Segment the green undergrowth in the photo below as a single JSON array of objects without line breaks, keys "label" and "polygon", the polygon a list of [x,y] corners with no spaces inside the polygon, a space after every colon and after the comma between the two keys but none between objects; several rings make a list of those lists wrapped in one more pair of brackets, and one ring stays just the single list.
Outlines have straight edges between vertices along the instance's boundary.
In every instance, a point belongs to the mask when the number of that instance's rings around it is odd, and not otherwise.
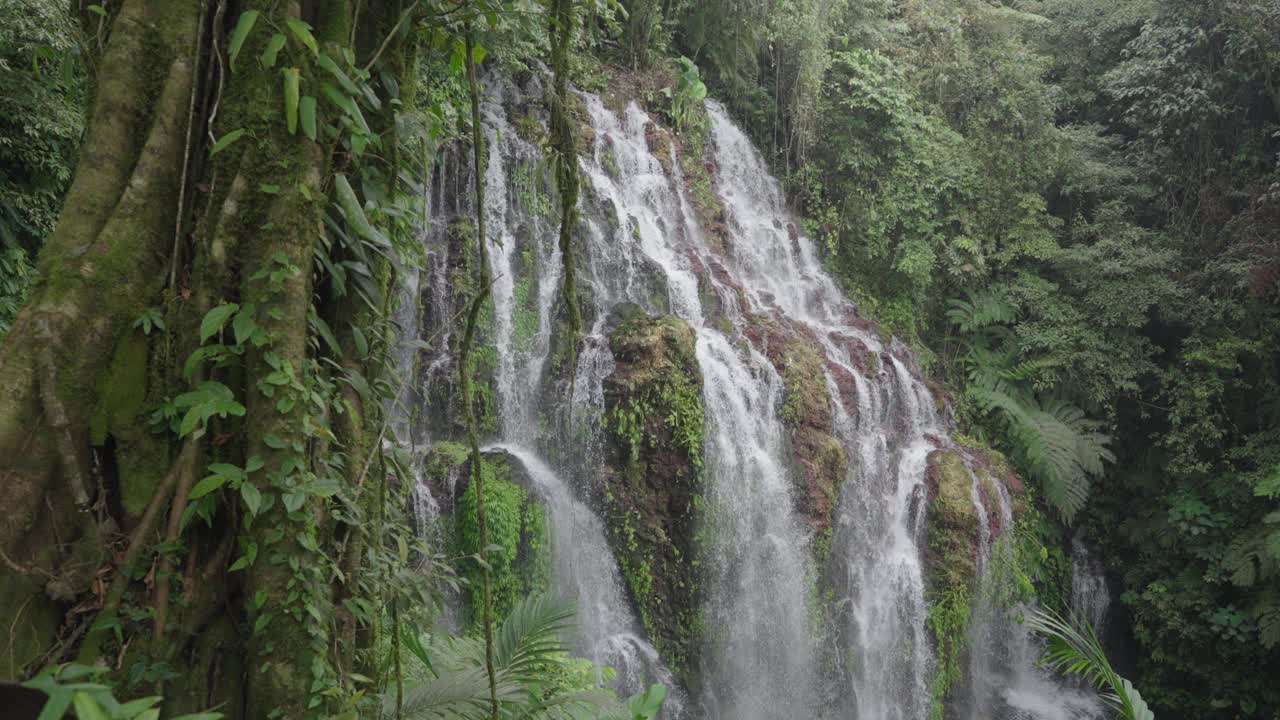
[{"label": "green undergrowth", "polygon": [[482,466],[489,547],[480,547],[476,513],[475,484],[470,482],[457,501],[454,522],[459,553],[474,557],[463,564],[463,576],[467,583],[469,598],[465,611],[465,624],[474,631],[480,628],[481,586],[484,571],[481,560],[489,566],[494,622],[500,622],[522,597],[545,590],[549,585],[551,568],[547,521],[544,508],[528,492],[510,479],[510,469],[504,464],[485,459]]}]

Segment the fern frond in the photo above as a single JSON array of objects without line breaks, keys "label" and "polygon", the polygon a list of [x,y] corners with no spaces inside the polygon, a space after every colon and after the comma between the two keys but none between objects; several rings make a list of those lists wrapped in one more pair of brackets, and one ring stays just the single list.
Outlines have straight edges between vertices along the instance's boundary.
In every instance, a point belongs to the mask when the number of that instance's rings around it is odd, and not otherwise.
[{"label": "fern frond", "polygon": [[1007,434],[1014,447],[1014,453],[1032,476],[1040,482],[1047,500],[1069,525],[1086,503],[1090,492],[1090,478],[1103,472],[1105,462],[1114,461],[1114,456],[1106,446],[1110,438],[1096,431],[1098,424],[1085,416],[1082,410],[1063,399],[1051,398],[1042,401],[1029,394],[1012,391],[1005,386],[989,387],[977,386],[969,390],[982,406],[999,411],[1005,422]]},{"label": "fern frond", "polygon": [[969,333],[995,326],[1012,323],[1016,318],[1016,309],[1003,293],[994,289],[986,289],[978,292],[968,291],[966,300],[954,299],[948,301],[947,317],[950,322],[963,332]]}]

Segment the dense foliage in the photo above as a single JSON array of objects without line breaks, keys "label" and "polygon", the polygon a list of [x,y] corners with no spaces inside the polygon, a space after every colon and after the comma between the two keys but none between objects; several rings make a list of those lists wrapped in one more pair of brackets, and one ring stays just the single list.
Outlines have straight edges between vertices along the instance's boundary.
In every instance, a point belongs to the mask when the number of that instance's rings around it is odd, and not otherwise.
[{"label": "dense foliage", "polygon": [[0,82],[0,337],[4,334],[15,315],[30,279],[34,257],[45,235],[51,231],[73,171],[83,123],[84,72],[80,61],[75,28],[59,0],[2,0],[0,8]]}]

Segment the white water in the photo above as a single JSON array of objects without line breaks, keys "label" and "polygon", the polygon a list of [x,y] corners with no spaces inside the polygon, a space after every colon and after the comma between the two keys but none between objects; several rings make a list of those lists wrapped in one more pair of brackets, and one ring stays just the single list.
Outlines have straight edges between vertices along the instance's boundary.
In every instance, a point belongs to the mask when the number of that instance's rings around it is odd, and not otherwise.
[{"label": "white water", "polygon": [[[774,720],[821,717],[867,720],[922,720],[928,715],[933,649],[925,618],[923,563],[926,458],[948,431],[906,348],[870,333],[819,263],[811,241],[797,233],[782,194],[762,158],[718,104],[708,103],[714,187],[725,203],[729,239],[723,248],[707,242],[692,210],[678,168],[670,177],[646,143],[647,114],[633,103],[616,115],[594,95],[581,96],[596,138],[580,161],[585,186],[582,208],[585,243],[579,263],[594,319],[579,347],[573,387],[548,387],[547,365],[561,269],[554,216],[538,206],[539,182],[520,174],[541,166],[539,150],[518,137],[506,108],[520,97],[512,85],[495,85],[483,107],[490,149],[486,179],[497,349],[498,448],[516,457],[550,511],[555,563],[554,590],[579,602],[579,652],[619,670],[617,687],[624,693],[673,678],[638,628],[600,519],[582,500],[599,485],[604,381],[616,368],[603,330],[612,307],[634,302],[652,314],[672,313],[687,321],[697,334],[696,354],[704,379],[706,499],[710,538],[702,565],[706,600],[701,697],[668,701],[667,717],[688,713],[723,720]],[[845,447],[850,469],[833,518],[831,568],[814,567],[811,532],[794,507],[795,472],[786,430],[779,419],[784,385],[757,339],[748,339],[748,325],[764,315],[816,341],[826,361],[823,376],[833,413],[833,433]],[[993,612],[973,653],[974,703],[1007,720],[1090,717],[1076,699],[1034,668],[1038,645]],[[834,616],[817,623],[814,579],[825,570],[834,583]],[[986,508],[975,483],[975,502],[1009,528],[1007,496],[1000,485],[999,507]],[[980,566],[988,567],[993,538],[983,522]],[[537,447],[556,449],[557,464],[548,463]],[[570,430],[569,439],[547,435],[556,427]],[[428,282],[445,277],[438,261]]]}]

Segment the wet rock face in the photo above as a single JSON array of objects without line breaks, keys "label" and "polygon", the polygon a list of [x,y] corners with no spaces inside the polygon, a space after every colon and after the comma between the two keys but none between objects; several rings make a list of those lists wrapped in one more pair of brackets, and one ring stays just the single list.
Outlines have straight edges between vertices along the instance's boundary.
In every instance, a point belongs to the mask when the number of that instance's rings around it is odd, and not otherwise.
[{"label": "wet rock face", "polygon": [[[832,512],[839,499],[840,489],[849,468],[845,449],[833,433],[833,413],[824,373],[827,363],[821,348],[809,329],[776,315],[756,314],[748,318],[745,334],[749,342],[769,360],[783,378],[784,394],[781,417],[789,432],[796,478],[795,499],[797,509],[818,538],[830,532]],[[852,382],[850,378],[849,393],[852,398]],[[838,388],[842,378],[836,376]]]},{"label": "wet rock face", "polygon": [[698,547],[695,538],[702,522],[703,442],[702,377],[695,354],[696,335],[685,322],[671,316],[650,317],[632,305],[615,310],[614,328],[608,337],[617,367],[604,383],[606,440],[602,488],[607,534],[644,628],[665,659],[677,672],[688,670],[698,643],[697,616],[702,603],[697,570]]}]

